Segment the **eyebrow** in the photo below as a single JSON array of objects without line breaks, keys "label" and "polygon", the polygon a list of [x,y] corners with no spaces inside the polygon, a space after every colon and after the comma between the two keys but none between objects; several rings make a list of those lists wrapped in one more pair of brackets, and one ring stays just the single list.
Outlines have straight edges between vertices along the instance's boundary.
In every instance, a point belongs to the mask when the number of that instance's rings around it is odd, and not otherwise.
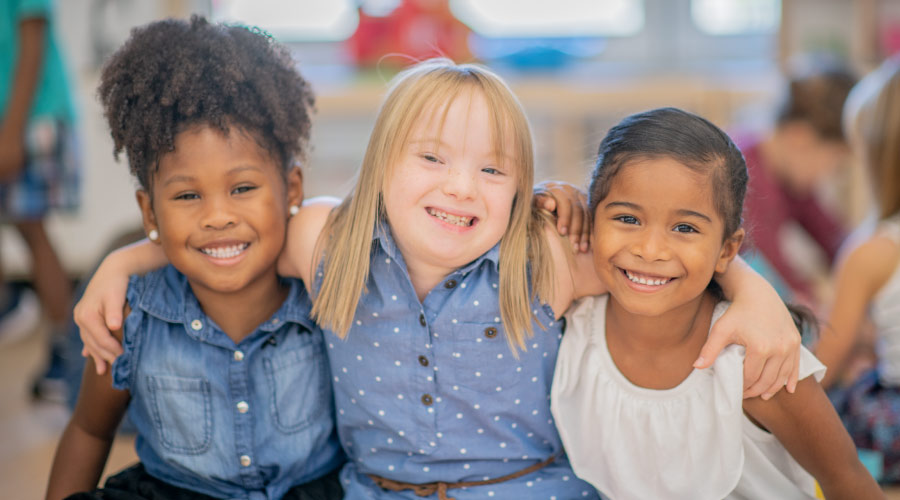
[{"label": "eyebrow", "polygon": [[[706,221],[712,224],[712,219],[708,216],[702,213],[691,210],[684,209],[680,209],[675,212],[680,216],[687,217],[695,217]],[[605,205],[604,208],[607,209],[617,207],[621,207],[636,210],[641,210],[641,206],[630,202],[618,201],[614,201]]]},{"label": "eyebrow", "polygon": [[[192,176],[181,174],[177,174],[167,179],[162,183],[162,187],[164,187],[177,182],[189,182],[196,179]],[[231,169],[226,172],[226,175],[230,175],[249,170],[258,171],[262,171],[259,167],[252,165],[241,165]]]},{"label": "eyebrow", "polygon": [[[417,146],[422,144],[433,145],[437,145],[438,149],[444,148],[445,149],[449,149],[449,147],[446,143],[439,139],[415,139],[408,142],[408,146]],[[490,154],[491,156],[514,162],[515,160],[514,156],[502,151],[493,150]]]}]

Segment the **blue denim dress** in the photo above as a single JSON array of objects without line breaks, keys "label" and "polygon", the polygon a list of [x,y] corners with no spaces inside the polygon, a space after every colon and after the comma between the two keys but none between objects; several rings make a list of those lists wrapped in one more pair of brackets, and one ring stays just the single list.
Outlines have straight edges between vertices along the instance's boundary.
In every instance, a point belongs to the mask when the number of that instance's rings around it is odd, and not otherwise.
[{"label": "blue denim dress", "polygon": [[[368,281],[346,340],[326,331],[325,338],[334,385],[338,430],[342,444],[350,459],[340,474],[347,499],[403,498],[418,499],[411,491],[389,493],[375,485],[367,473],[409,483],[477,481],[512,474],[560,453],[563,448],[550,412],[549,392],[563,327],[548,306],[534,304],[534,312],[546,329],[534,324],[534,337],[527,340],[528,350],[515,357],[508,346],[499,312],[499,245],[466,266],[449,275],[420,302],[409,279],[405,263],[385,224],[375,232]],[[576,478],[564,454],[547,467],[526,476],[498,484],[450,490],[448,495],[457,499],[547,499],[598,498],[592,486]]]},{"label": "blue denim dress", "polygon": [[280,499],[291,487],[325,475],[345,460],[335,435],[331,386],[321,330],[309,319],[310,302],[302,282],[288,279],[290,294],[276,313],[237,345],[202,311],[185,276],[170,266],[143,276],[132,276],[126,297],[132,309],[124,324],[123,354],[115,362],[112,373],[115,388],[129,390],[132,398],[128,413],[137,430],[136,451],[148,473],[168,483],[216,497],[262,499]]}]

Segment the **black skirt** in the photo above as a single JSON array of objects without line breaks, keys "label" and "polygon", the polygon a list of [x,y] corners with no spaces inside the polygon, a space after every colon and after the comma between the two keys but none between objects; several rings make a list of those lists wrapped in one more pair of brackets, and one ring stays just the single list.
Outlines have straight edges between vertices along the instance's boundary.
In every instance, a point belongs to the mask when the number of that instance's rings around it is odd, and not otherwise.
[{"label": "black skirt", "polygon": [[[214,500],[216,498],[190,490],[171,485],[148,474],[142,464],[138,464],[108,478],[104,487],[88,492],[78,493],[68,496],[66,500]],[[304,484],[295,486],[286,493],[282,500],[342,500],[343,492],[339,479],[340,466],[324,476]]]}]

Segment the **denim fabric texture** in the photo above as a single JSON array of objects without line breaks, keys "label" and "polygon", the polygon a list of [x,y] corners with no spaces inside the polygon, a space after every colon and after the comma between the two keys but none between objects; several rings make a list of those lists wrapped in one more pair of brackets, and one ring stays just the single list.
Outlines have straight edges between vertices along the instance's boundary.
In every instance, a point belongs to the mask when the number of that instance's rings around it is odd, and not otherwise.
[{"label": "denim fabric texture", "polygon": [[334,430],[334,416],[328,364],[321,332],[308,317],[311,305],[302,281],[284,280],[290,291],[281,308],[237,345],[203,312],[184,275],[170,266],[146,275],[131,277],[127,298],[132,310],[125,322],[123,352],[113,366],[114,387],[130,390],[132,399],[128,414],[138,433],[136,451],[149,474],[171,484],[216,497],[241,498],[281,498],[292,486],[316,479],[338,466],[344,460]]}]

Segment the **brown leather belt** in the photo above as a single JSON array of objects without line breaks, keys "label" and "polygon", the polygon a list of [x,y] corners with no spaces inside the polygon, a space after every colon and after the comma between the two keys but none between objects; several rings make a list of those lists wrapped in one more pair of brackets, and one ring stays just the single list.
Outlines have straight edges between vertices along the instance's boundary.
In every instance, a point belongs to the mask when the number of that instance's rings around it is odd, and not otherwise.
[{"label": "brown leather belt", "polygon": [[456,500],[447,496],[447,490],[458,488],[482,486],[496,484],[515,479],[537,471],[547,466],[557,459],[560,454],[555,454],[544,461],[507,475],[488,480],[459,482],[454,483],[436,482],[418,484],[401,482],[370,474],[368,476],[382,489],[396,492],[410,490],[419,497],[426,497],[437,493],[439,500]]}]

